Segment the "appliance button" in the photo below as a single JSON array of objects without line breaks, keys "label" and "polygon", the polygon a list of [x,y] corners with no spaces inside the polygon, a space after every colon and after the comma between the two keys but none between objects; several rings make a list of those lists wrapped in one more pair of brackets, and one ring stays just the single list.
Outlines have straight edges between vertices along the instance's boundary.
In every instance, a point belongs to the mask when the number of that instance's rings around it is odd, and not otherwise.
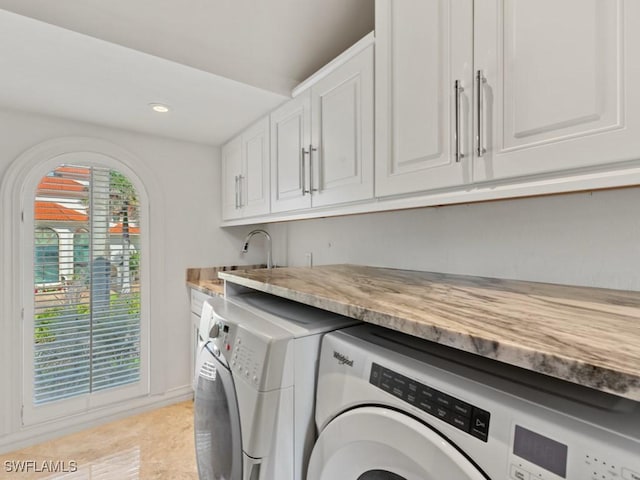
[{"label": "appliance button", "polygon": [[454,413],[451,418],[451,424],[467,433],[469,431],[470,421],[469,417],[464,416],[460,415]]},{"label": "appliance button", "polygon": [[381,370],[380,388],[388,392],[391,392],[393,387],[393,371],[383,368]]},{"label": "appliance button", "polygon": [[217,323],[213,325],[212,325],[209,331],[209,338],[210,338],[214,339],[218,337],[220,332],[220,325],[221,324]]},{"label": "appliance button", "polygon": [[520,468],[513,464],[511,466],[510,477],[515,480],[529,480],[530,478],[530,474],[526,471]]},{"label": "appliance button", "polygon": [[423,397],[419,397],[419,398],[416,404],[420,409],[424,411],[433,415],[435,415],[435,412],[436,406],[427,399]]},{"label": "appliance button", "polygon": [[419,389],[419,394],[421,398],[427,400],[431,402],[436,400],[435,399],[436,391],[432,389],[429,387],[422,385],[420,385],[418,391]]},{"label": "appliance button", "polygon": [[451,411],[447,409],[437,405],[435,407],[435,415],[439,418],[447,422],[450,422],[452,417]]},{"label": "appliance button", "polygon": [[490,419],[490,413],[481,409],[474,407],[473,412],[471,419],[471,427],[470,434],[486,442],[488,438],[489,425]]},{"label": "appliance button", "polygon": [[406,395],[407,385],[407,378],[403,376],[398,374],[394,374],[391,384],[391,388],[390,393],[395,396],[401,399],[404,399]]},{"label": "appliance button", "polygon": [[435,396],[435,400],[438,404],[447,408],[452,408],[454,399],[448,395],[445,394],[441,392],[436,392]]},{"label": "appliance button", "polygon": [[454,413],[468,417],[471,416],[472,407],[468,404],[459,400],[455,399],[454,398],[452,408],[454,412]]},{"label": "appliance button", "polygon": [[640,480],[640,473],[635,472],[630,470],[626,468],[622,468],[622,477],[626,480]]},{"label": "appliance button", "polygon": [[406,397],[406,401],[411,404],[414,405],[418,404],[417,403],[417,397],[416,395],[412,393],[408,393]]},{"label": "appliance button", "polygon": [[371,369],[370,377],[369,381],[372,385],[377,386],[379,385],[381,375],[382,371],[382,367],[379,365],[375,363],[373,363]]}]

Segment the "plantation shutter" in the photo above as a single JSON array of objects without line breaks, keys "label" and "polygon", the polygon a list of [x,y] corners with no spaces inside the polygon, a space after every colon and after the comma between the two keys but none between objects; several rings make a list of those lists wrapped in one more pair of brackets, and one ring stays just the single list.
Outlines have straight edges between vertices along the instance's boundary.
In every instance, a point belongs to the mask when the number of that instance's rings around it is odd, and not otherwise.
[{"label": "plantation shutter", "polygon": [[37,405],[138,382],[140,378],[140,337],[141,333],[139,263],[139,221],[138,196],[131,182],[119,172],[105,168],[70,165],[61,165],[43,178],[37,188],[34,206],[34,340],[33,403]]}]

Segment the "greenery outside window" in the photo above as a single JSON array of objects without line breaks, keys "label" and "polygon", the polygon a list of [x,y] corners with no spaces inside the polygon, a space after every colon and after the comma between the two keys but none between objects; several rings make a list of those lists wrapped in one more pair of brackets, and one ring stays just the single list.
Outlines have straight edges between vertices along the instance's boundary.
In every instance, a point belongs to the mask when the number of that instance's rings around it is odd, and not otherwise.
[{"label": "greenery outside window", "polygon": [[65,164],[59,166],[42,178],[37,188],[34,205],[34,229],[35,251],[34,274],[33,371],[33,404],[37,406],[133,384],[140,381],[140,341],[141,333],[139,257],[140,216],[137,190],[126,176],[113,169],[91,166]]}]

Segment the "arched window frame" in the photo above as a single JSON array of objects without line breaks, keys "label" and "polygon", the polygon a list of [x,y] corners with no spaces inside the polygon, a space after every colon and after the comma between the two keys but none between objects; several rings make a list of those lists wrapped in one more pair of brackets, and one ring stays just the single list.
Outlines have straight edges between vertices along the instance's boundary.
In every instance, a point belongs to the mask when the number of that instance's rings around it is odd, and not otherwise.
[{"label": "arched window frame", "polygon": [[[26,343],[29,318],[33,319],[33,205],[35,190],[41,178],[62,163],[93,165],[115,169],[127,176],[140,194],[141,222],[141,268],[139,273],[141,282],[141,358],[142,366],[140,388],[135,394],[142,396],[163,391],[164,383],[160,368],[150,366],[160,364],[159,352],[151,359],[150,343],[164,345],[163,321],[156,322],[158,328],[151,332],[150,327],[151,306],[150,301],[150,265],[154,264],[154,276],[163,274],[164,241],[161,235],[154,239],[154,249],[150,249],[151,222],[157,232],[162,232],[162,216],[151,217],[149,199],[152,195],[158,211],[162,211],[163,196],[155,181],[154,173],[145,167],[143,162],[121,147],[105,140],[83,137],[67,137],[44,142],[19,155],[5,173],[0,186],[1,210],[0,226],[7,234],[0,237],[0,251],[2,258],[9,259],[0,269],[0,279],[3,283],[0,293],[0,327],[5,334],[0,337],[0,346],[7,355],[7,361],[0,365],[0,371],[8,381],[7,390],[12,394],[0,396],[0,433],[15,432],[27,424],[36,423],[75,414],[74,422],[79,423],[84,418],[96,418],[90,412],[96,407],[107,406],[114,401],[108,394],[94,399],[82,408],[89,416],[54,408],[47,412],[30,411],[28,394],[25,390],[25,374],[32,366],[28,360],[28,353],[21,357],[20,350]],[[161,311],[163,299],[153,304]],[[118,407],[114,406],[109,411],[116,411]]]}]

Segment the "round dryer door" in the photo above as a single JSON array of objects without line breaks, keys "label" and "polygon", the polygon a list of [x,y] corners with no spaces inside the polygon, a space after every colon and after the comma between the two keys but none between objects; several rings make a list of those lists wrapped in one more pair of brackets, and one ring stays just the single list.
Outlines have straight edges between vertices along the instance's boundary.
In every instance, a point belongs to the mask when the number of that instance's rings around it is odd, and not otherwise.
[{"label": "round dryer door", "polygon": [[417,420],[396,411],[381,407],[360,407],[338,416],[322,431],[313,449],[306,480],[441,480],[445,479],[468,480],[488,480],[485,475],[445,439]]}]

